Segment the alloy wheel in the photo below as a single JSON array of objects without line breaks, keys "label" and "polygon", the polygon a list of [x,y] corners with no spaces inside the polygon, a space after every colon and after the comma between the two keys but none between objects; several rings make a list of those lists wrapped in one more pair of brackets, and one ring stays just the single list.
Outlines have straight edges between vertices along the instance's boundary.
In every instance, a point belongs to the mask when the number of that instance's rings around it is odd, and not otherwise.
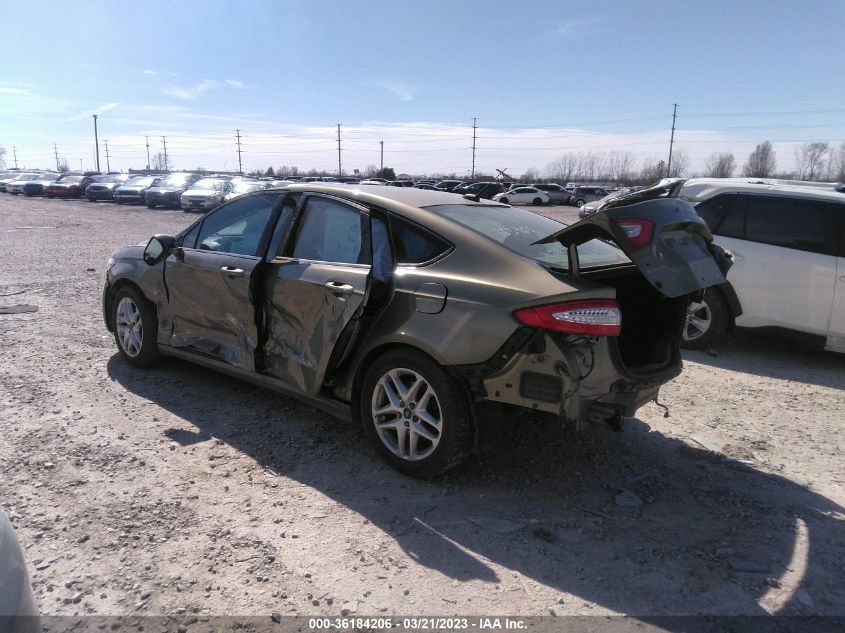
[{"label": "alloy wheel", "polygon": [[384,373],[376,384],[371,401],[371,411],[373,423],[379,439],[394,455],[409,461],[419,461],[431,455],[437,447],[442,436],[443,416],[439,400],[432,385],[420,374],[410,369],[396,368]]},{"label": "alloy wheel", "polygon": [[712,325],[712,313],[707,303],[703,301],[699,302],[691,302],[687,309],[686,321],[684,326],[683,337],[685,341],[693,341],[698,339],[705,335]]},{"label": "alloy wheel", "polygon": [[117,338],[121,348],[127,356],[134,358],[137,357],[141,350],[143,342],[143,324],[139,308],[131,298],[127,297],[122,297],[119,303],[116,312],[116,318]]}]

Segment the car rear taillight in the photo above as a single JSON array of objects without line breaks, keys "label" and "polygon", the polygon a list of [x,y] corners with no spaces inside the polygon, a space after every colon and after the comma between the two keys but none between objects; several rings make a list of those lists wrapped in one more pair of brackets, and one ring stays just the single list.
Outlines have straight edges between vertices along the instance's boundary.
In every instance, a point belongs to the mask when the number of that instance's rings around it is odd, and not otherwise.
[{"label": "car rear taillight", "polygon": [[569,302],[521,309],[514,312],[515,318],[522,324],[543,329],[575,334],[615,336],[620,334],[621,327],[621,312],[615,300],[593,300]]},{"label": "car rear taillight", "polygon": [[627,219],[625,220],[614,220],[614,224],[623,230],[630,244],[634,248],[638,248],[646,245],[650,243],[653,230],[653,222],[646,220],[639,220]]}]

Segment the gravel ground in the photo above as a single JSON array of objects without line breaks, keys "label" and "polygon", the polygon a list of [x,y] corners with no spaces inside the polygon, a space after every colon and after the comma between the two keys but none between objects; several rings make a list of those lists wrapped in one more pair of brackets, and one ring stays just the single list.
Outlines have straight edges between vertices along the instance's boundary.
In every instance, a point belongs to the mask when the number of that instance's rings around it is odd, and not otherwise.
[{"label": "gravel ground", "polygon": [[580,437],[566,436],[554,422],[538,420],[516,423],[501,449],[434,483],[398,476],[374,457],[357,429],[300,403],[183,362],[171,361],[152,371],[132,370],[121,360],[101,318],[100,293],[106,259],[113,250],[157,233],[175,232],[194,218],[179,211],[0,196],[0,305],[37,304],[38,312],[0,316],[0,500],[19,532],[42,611],[46,614],[340,614],[611,614],[651,615],[802,613],[845,615],[845,478],[842,459],[845,412],[845,358],[796,348],[794,344],[741,334],[714,351],[686,353],[685,372],[661,391],[670,416],[651,403],[619,433],[599,427]]}]

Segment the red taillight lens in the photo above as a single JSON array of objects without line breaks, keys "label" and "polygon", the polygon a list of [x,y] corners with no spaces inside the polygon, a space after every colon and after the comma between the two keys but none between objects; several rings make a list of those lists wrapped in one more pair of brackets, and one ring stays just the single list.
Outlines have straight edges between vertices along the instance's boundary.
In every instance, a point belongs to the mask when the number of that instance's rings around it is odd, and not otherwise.
[{"label": "red taillight lens", "polygon": [[577,334],[615,336],[619,334],[621,329],[621,312],[617,303],[613,300],[573,301],[572,302],[520,309],[514,312],[515,318],[524,325],[550,330]]},{"label": "red taillight lens", "polygon": [[649,244],[651,240],[653,229],[653,222],[646,220],[615,220],[614,223],[623,230],[630,244],[634,248],[638,248]]}]

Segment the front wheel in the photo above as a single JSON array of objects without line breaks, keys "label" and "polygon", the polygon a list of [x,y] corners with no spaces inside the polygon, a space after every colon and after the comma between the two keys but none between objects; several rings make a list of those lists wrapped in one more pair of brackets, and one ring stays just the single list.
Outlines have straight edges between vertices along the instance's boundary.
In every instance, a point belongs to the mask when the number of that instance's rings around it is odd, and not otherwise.
[{"label": "front wheel", "polygon": [[152,201],[147,201],[146,204],[147,208],[150,209],[155,209],[157,205],[156,206],[156,202]]},{"label": "front wheel", "polygon": [[113,302],[112,319],[115,340],[121,355],[129,364],[138,367],[145,367],[155,364],[161,357],[157,344],[157,317],[154,307],[135,287],[125,286],[117,292]]},{"label": "front wheel", "polygon": [[704,292],[703,298],[699,301],[694,301],[689,304],[684,326],[682,343],[683,347],[691,349],[706,349],[720,336],[726,331],[729,321],[729,314],[727,305],[718,291]]},{"label": "front wheel", "polygon": [[575,205],[580,208],[581,207],[585,204],[585,200],[581,199],[577,199],[575,202]]},{"label": "front wheel", "polygon": [[534,206],[538,206],[542,205],[542,199],[538,197],[539,198],[534,198],[533,203]]},{"label": "front wheel", "polygon": [[502,197],[504,198],[500,198],[499,201],[500,202],[504,204],[508,204],[508,202],[509,202],[507,197]]},{"label": "front wheel", "polygon": [[458,383],[440,365],[421,353],[411,350],[396,350],[387,353],[374,363],[364,376],[359,406],[366,435],[384,460],[396,470],[410,476],[422,478],[434,477],[458,466],[468,455],[471,437],[471,415],[468,402]]}]

